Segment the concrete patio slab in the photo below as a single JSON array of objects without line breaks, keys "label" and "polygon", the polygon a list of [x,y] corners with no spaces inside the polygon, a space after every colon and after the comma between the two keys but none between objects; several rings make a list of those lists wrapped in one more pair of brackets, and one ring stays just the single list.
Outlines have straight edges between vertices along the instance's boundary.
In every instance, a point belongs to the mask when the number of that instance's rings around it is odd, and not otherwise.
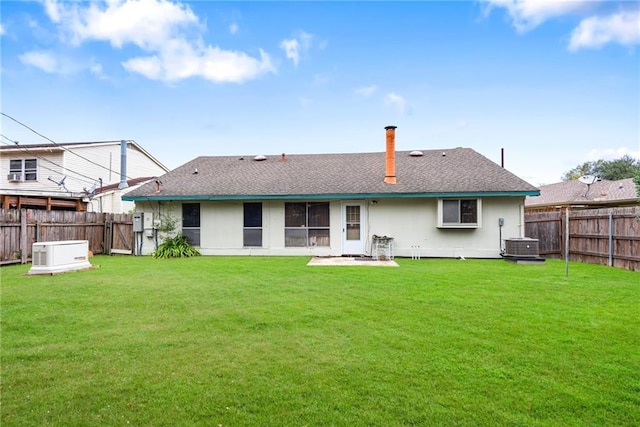
[{"label": "concrete patio slab", "polygon": [[309,266],[363,266],[386,267],[398,267],[398,264],[392,260],[373,260],[372,258],[342,257],[313,257],[308,263]]}]

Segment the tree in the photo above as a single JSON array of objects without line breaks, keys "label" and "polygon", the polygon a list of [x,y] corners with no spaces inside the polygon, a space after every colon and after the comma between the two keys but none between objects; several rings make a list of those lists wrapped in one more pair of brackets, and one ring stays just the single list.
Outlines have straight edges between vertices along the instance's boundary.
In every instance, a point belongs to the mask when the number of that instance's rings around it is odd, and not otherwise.
[{"label": "tree", "polygon": [[601,168],[597,170],[598,174],[602,179],[611,180],[617,180],[634,177],[636,173],[640,171],[640,161],[636,160],[629,155],[625,155],[619,159],[601,163]]},{"label": "tree", "polygon": [[562,177],[562,181],[571,181],[579,178],[584,175],[599,175],[597,171],[601,168],[601,164],[605,161],[603,160],[596,160],[598,161],[586,162],[564,173]]},{"label": "tree", "polygon": [[563,175],[562,180],[567,181],[576,179],[584,175],[593,175],[608,180],[617,180],[634,177],[638,173],[640,173],[640,161],[635,159],[627,154],[619,159],[609,161],[603,160],[591,161],[583,163],[568,171]]}]

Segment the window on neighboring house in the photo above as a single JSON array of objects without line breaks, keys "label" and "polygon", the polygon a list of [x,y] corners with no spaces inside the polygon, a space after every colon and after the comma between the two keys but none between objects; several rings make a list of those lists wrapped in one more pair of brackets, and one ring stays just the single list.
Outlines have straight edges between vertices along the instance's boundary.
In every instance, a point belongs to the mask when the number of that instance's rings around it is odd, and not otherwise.
[{"label": "window on neighboring house", "polygon": [[182,235],[186,237],[189,243],[194,246],[200,246],[200,204],[196,203],[184,203],[182,206]]},{"label": "window on neighboring house", "polygon": [[481,222],[481,199],[440,199],[438,206],[438,218],[439,222],[438,226],[442,228],[476,228],[480,226]]},{"label": "window on neighboring house", "polygon": [[262,247],[262,203],[244,203],[244,213],[243,236],[243,245],[246,247]]},{"label": "window on neighboring house", "polygon": [[37,181],[37,159],[14,159],[10,161],[10,166],[9,175],[15,175],[19,175],[21,180],[30,181]]},{"label": "window on neighboring house", "polygon": [[285,247],[330,246],[329,233],[329,202],[315,202],[311,203],[301,202],[285,203]]}]

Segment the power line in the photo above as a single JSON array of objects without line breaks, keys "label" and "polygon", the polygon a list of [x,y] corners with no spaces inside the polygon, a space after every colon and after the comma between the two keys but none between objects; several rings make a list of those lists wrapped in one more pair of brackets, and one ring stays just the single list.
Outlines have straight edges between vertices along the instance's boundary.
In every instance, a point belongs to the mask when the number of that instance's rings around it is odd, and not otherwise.
[{"label": "power line", "polygon": [[[23,151],[40,160],[45,161],[52,164],[60,169],[60,170],[56,170],[48,168],[40,163],[40,167],[41,167],[55,173],[60,173],[60,171],[67,171],[79,176],[89,179],[91,181],[86,181],[82,179],[78,179],[78,180],[86,183],[93,184],[99,181],[89,176],[62,166],[49,159],[40,156],[35,153],[24,146],[17,145],[17,149],[18,148]],[[0,133],[0,136],[15,144],[17,142]],[[4,141],[0,141],[5,145],[10,146],[12,145]]]},{"label": "power line", "polygon": [[[17,148],[40,160],[50,163],[64,171],[68,171],[76,175],[78,175],[91,180],[90,183],[93,183],[97,181],[95,178],[89,176],[62,166],[59,164],[45,157],[40,156],[25,146],[17,145],[18,141],[13,140],[3,134],[0,134],[0,137],[4,138],[9,141],[15,144]],[[60,173],[60,171],[51,169],[41,165],[39,166],[43,168],[56,173]],[[11,145],[5,142],[1,141],[5,145]],[[80,180],[86,182],[88,181]]]},{"label": "power line", "polygon": [[[32,128],[22,122],[7,114],[1,111],[0,114],[20,125],[24,127],[37,135],[43,138],[60,148],[66,151],[79,157],[88,162],[104,169],[110,172],[117,173],[118,172],[110,168],[96,162],[83,156],[60,144],[56,142],[50,138],[38,132]],[[126,176],[127,179],[132,179],[130,176]],[[17,141],[13,141],[13,142],[17,144]]]},{"label": "power line", "polygon": [[0,134],[0,137],[4,138],[9,141],[15,144],[16,145],[20,144],[19,143],[17,140],[13,140],[2,134]]}]

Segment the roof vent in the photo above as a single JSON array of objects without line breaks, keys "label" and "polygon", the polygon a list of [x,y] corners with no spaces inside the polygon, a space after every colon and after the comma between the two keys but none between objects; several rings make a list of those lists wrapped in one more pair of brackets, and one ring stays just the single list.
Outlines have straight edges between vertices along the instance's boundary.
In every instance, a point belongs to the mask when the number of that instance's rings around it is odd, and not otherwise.
[{"label": "roof vent", "polygon": [[419,157],[423,156],[423,152],[418,150],[414,150],[409,153],[410,156],[415,157]]},{"label": "roof vent", "polygon": [[258,155],[254,157],[254,161],[263,161],[267,159],[266,156],[262,155]]}]

